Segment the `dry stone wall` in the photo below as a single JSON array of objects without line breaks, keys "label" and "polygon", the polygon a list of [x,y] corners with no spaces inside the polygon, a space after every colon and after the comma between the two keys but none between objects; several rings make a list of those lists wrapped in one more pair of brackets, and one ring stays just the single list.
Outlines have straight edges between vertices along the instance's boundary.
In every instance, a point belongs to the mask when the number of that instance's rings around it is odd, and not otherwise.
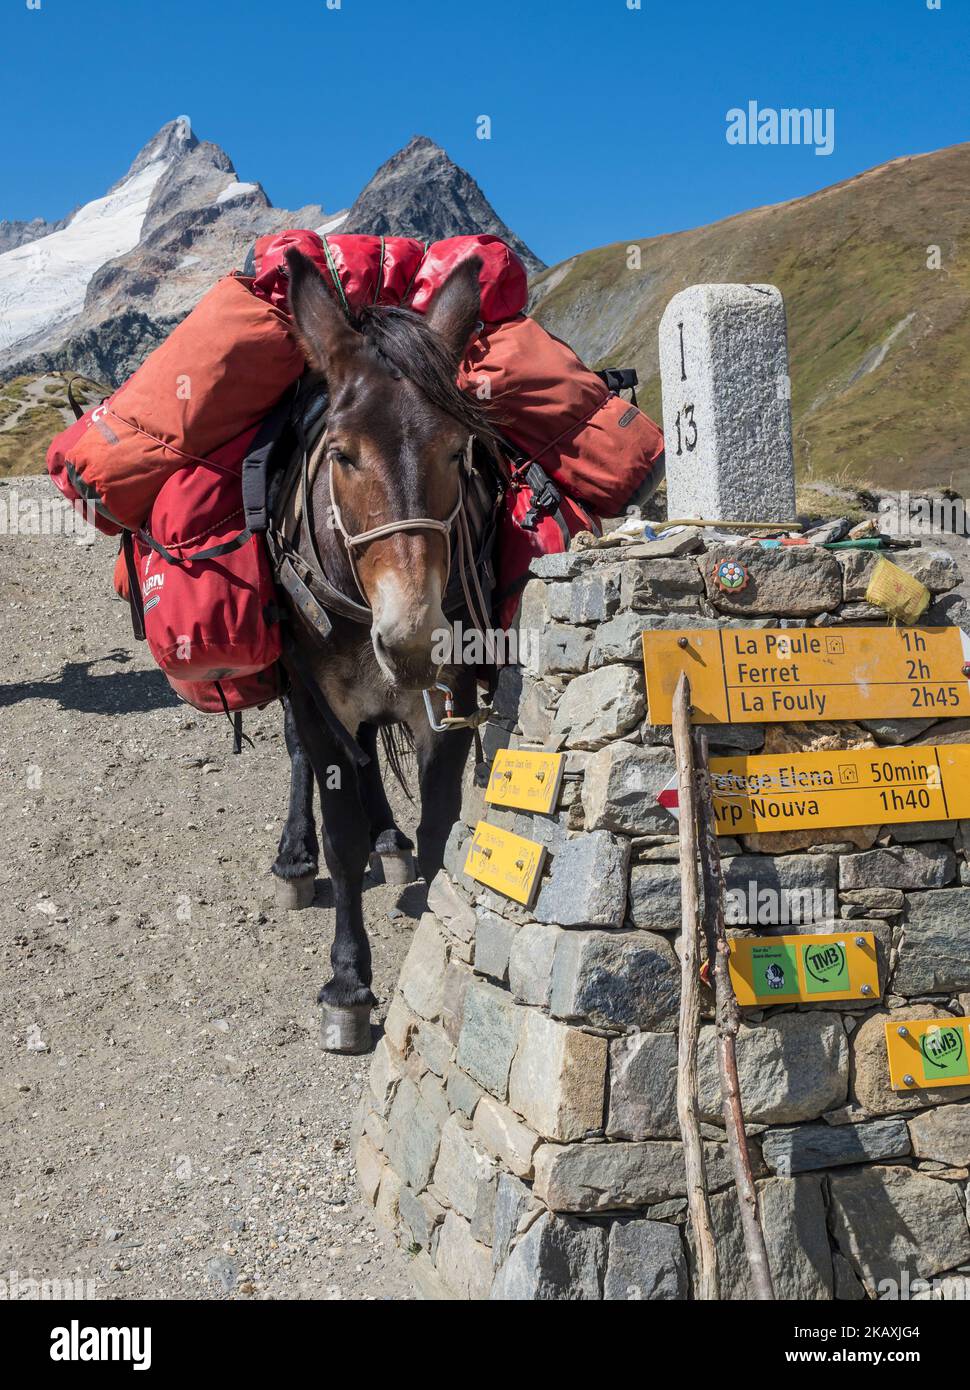
[{"label": "dry stone wall", "polygon": [[[715,589],[713,563],[737,551],[690,531],[624,550],[590,550],[540,559],[524,594],[521,626],[542,635],[523,667],[503,670],[485,756],[504,745],[564,751],[565,773],[557,811],[543,816],[485,806],[482,769],[467,778],[462,809],[390,1007],[361,1114],[356,1166],[363,1195],[410,1256],[416,1284],[426,1296],[477,1299],[689,1299],[694,1293],[682,1152],[675,1111],[680,886],[676,824],[656,798],[674,772],[670,730],[647,723],[640,638],[644,629],[749,625],[798,627],[883,621],[864,599],[871,554],[746,547],[749,585],[731,596]],[[779,1297],[851,1300],[887,1296],[882,1281],[930,1280],[970,1269],[967,1205],[970,1152],[970,1086],[902,1095],[889,1088],[883,1020],[970,1014],[970,822],[947,822],[791,832],[719,840],[739,934],[866,929],[877,939],[882,999],[746,1010],[738,1045],[739,1070],[773,1276]],[[924,720],[713,726],[709,731],[714,754],[968,740],[965,722]],[[700,1041],[700,1099],[724,1298],[750,1295],[721,1111],[710,1008]],[[544,844],[549,852],[534,905],[528,910],[471,880],[463,871],[469,836],[480,818]],[[893,557],[933,590],[928,624],[970,621],[953,559],[940,551],[914,550]],[[829,910],[822,922],[770,926],[756,922],[760,890],[812,892]]]}]

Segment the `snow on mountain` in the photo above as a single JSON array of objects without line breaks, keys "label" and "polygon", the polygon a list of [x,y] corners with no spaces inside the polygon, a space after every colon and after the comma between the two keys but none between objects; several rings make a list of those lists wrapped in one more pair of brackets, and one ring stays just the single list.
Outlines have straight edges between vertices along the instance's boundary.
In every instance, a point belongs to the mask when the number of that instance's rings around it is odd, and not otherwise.
[{"label": "snow on mountain", "polygon": [[122,381],[222,275],[242,267],[257,237],[295,227],[313,227],[323,234],[339,231],[415,236],[427,242],[463,233],[492,232],[507,238],[533,272],[543,266],[498,217],[473,179],[427,137],[417,137],[378,170],[349,210],[329,213],[317,203],[292,211],[273,207],[259,182],[241,182],[228,155],[218,145],[196,139],[187,116],[169,122],[142,148],[125,176],[106,193],[59,224],[0,222],[0,379],[71,368],[108,384]]},{"label": "snow on mountain", "polygon": [[112,192],[81,207],[65,228],[0,254],[0,351],[50,331],[77,315],[83,308],[88,284],[100,266],[137,246],[153,189],[170,165],[170,160],[156,159],[118,184]]}]

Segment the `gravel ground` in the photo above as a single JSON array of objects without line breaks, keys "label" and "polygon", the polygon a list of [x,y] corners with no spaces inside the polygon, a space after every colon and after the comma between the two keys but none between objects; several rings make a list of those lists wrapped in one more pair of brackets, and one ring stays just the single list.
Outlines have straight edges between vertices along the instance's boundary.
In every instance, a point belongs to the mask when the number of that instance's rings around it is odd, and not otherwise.
[{"label": "gravel ground", "polygon": [[[356,1197],[350,1135],[370,1059],[332,1056],[319,1047],[315,992],[327,978],[333,923],[327,879],[318,883],[317,906],[299,914],[276,910],[269,872],[284,814],[288,770],[279,705],[245,716],[255,747],[234,758],[228,723],[177,703],[144,647],[132,643],[127,608],[110,596],[114,546],[102,536],[89,548],[65,536],[0,536],[0,585],[4,662],[0,694],[0,893],[2,1068],[0,1087],[0,1279],[81,1279],[97,1298],[411,1298],[406,1259],[373,1228]],[[369,887],[364,904],[374,953],[375,992],[387,1007],[421,905],[422,889]],[[0,499],[50,496],[46,480],[16,479]],[[413,821],[406,802],[398,807],[405,829]]]}]

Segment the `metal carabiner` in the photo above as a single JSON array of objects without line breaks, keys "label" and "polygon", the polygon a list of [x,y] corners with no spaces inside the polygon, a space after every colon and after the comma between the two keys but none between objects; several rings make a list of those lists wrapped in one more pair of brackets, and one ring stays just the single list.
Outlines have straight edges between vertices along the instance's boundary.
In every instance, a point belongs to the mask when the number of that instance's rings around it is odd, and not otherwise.
[{"label": "metal carabiner", "polygon": [[[433,732],[444,732],[453,727],[451,722],[454,718],[454,696],[450,687],[441,682],[435,682],[432,688],[422,691],[429,724]],[[431,700],[430,689],[434,689],[443,692],[445,696],[445,709],[442,723],[436,720]]]}]

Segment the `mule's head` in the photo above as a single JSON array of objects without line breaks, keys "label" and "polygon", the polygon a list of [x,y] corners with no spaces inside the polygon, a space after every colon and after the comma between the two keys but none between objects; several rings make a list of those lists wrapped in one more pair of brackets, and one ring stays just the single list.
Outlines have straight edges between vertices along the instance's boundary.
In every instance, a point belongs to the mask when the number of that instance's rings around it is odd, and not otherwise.
[{"label": "mule's head", "polygon": [[[460,473],[471,435],[488,428],[483,416],[456,385],[457,368],[479,317],[479,260],[467,260],[452,272],[424,318],[408,310],[383,307],[364,309],[355,328],[337,306],[320,272],[306,256],[289,251],[290,306],[296,328],[311,366],[326,377],[330,399],[319,476],[329,469],[333,494],[345,531],[353,536],[386,524],[414,518],[448,519],[459,500]],[[432,652],[445,621],[441,604],[448,576],[448,540],[439,530],[401,530],[353,548],[358,580],[373,614],[371,638],[379,666],[395,685],[412,688],[429,687],[437,674]]]}]

